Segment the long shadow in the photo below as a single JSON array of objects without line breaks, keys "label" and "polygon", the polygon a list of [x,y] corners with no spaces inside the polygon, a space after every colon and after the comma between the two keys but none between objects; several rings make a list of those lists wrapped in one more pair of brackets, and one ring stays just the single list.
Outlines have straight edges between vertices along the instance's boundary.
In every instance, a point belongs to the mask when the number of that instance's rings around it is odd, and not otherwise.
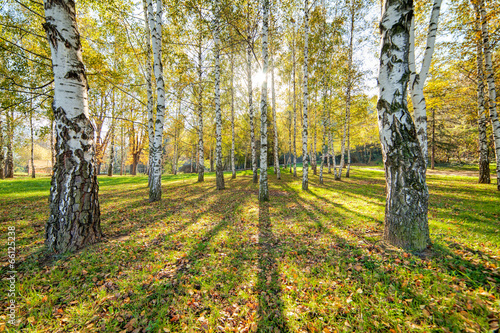
[{"label": "long shadow", "polygon": [[[152,286],[143,284],[143,288],[153,291],[147,299],[136,299],[136,302],[150,308],[151,312],[147,315],[153,324],[150,328],[155,330],[162,326],[161,321],[166,317],[175,328],[179,317],[185,315],[189,312],[197,316],[204,312],[210,314],[211,308],[205,304],[203,298],[197,298],[199,305],[194,309],[184,309],[176,308],[175,299],[185,297],[190,291],[186,284],[203,279],[206,267],[203,263],[216,253],[223,250],[210,247],[217,236],[225,230],[234,227],[234,213],[250,196],[249,194],[238,190],[241,186],[237,186],[226,192],[210,191],[210,196],[217,196],[217,200],[211,203],[204,212],[195,214],[192,219],[180,228],[186,229],[187,225],[196,223],[205,212],[219,213],[222,215],[217,223],[212,225],[208,229],[191,248],[187,254],[173,262],[167,262],[163,269],[155,274],[156,278],[161,281],[156,284],[151,280]],[[224,302],[235,286],[228,286],[224,285],[226,278],[224,274],[220,276],[221,280],[209,294],[220,302]],[[158,245],[166,243],[165,251],[173,250],[169,247],[173,234],[161,234],[153,243],[149,251],[158,250]],[[233,271],[244,277],[244,266],[245,260],[233,260],[227,258]],[[193,284],[196,291],[207,287],[197,282]],[[236,251],[234,257],[244,257],[242,252]],[[211,274],[217,275],[218,270],[214,270]],[[153,300],[157,306],[150,306]],[[236,196],[234,190],[242,195]],[[198,293],[192,297],[198,297]]]},{"label": "long shadow", "polygon": [[257,283],[256,287],[258,296],[259,307],[258,309],[259,319],[257,330],[259,332],[275,332],[277,328],[281,332],[290,332],[283,314],[284,306],[281,295],[282,294],[276,250],[277,241],[272,231],[272,226],[270,220],[269,203],[261,203],[259,205],[259,242],[258,265],[259,270]]}]

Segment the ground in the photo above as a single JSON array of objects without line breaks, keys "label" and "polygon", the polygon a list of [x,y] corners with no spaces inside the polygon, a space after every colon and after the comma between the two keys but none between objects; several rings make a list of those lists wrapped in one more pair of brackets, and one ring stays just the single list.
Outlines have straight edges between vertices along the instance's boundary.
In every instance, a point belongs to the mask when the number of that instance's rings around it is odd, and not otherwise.
[{"label": "ground", "polygon": [[[207,174],[205,183],[196,183],[197,175],[164,176],[162,202],[149,204],[146,178],[126,176],[100,177],[100,197],[104,240],[75,253],[51,256],[43,249],[44,225],[48,218],[49,178],[3,180],[0,189],[0,207],[2,262],[1,275],[7,275],[7,234],[9,226],[16,226],[18,307],[19,330],[33,332],[220,332],[486,332],[497,327],[500,310],[500,195],[493,185],[477,184],[477,177],[430,174],[428,180],[430,195],[429,219],[432,244],[424,253],[414,254],[390,247],[381,240],[384,214],[384,176],[382,171],[355,167],[350,177],[335,182],[331,174],[325,174],[325,185],[319,185],[317,177],[312,175],[308,192],[301,191],[301,180],[284,171],[280,182],[270,173],[270,203],[259,204],[257,199],[258,185],[253,184],[249,172],[240,172],[234,181],[226,174],[226,190],[216,191],[214,174]],[[8,283],[4,278],[1,282],[2,309],[6,311]],[[12,326],[4,324],[6,317],[3,310],[0,330],[13,330]]]}]

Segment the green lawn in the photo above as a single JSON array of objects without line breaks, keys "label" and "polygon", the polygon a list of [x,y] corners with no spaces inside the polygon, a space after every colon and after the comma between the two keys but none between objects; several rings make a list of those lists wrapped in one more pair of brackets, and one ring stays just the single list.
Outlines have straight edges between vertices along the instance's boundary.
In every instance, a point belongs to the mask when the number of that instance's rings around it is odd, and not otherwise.
[{"label": "green lawn", "polygon": [[[239,172],[236,181],[226,175],[226,191],[216,191],[214,174],[207,174],[205,183],[196,183],[196,175],[164,176],[162,202],[148,203],[147,177],[116,176],[99,178],[103,241],[75,253],[54,257],[47,254],[43,246],[45,221],[48,217],[49,178],[34,179],[24,178],[0,181],[0,207],[2,262],[2,277],[6,272],[7,227],[15,224],[17,236],[18,317],[20,330],[34,332],[333,332],[484,332],[495,327],[500,311],[500,195],[493,185],[480,185],[474,177],[429,175],[430,202],[429,217],[433,246],[421,254],[406,253],[382,243],[385,195],[384,172],[354,167],[350,177],[336,183],[330,174],[325,175],[325,185],[318,185],[317,176],[311,176],[309,192],[301,191],[301,178],[294,179],[286,170],[281,181],[270,175],[271,203],[261,204],[257,201],[258,185],[252,184],[250,172]],[[7,282],[3,279],[0,285],[3,311],[7,301]],[[0,331],[13,328],[0,325]]]}]

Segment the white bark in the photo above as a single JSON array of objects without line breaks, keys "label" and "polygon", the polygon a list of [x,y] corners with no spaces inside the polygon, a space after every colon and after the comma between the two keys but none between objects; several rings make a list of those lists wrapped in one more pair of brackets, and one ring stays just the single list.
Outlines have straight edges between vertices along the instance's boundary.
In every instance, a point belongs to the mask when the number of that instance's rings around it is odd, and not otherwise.
[{"label": "white bark", "polygon": [[[479,155],[479,183],[491,183],[489,164],[489,151],[487,139],[486,128],[485,100],[484,95],[484,77],[483,50],[481,38],[479,36],[477,44],[477,70],[478,74],[477,81],[478,111]],[[481,19],[479,7],[473,2],[476,12],[476,29],[480,35],[481,29]]]},{"label": "white bark", "polygon": [[4,179],[4,158],[5,160],[3,148],[4,144],[3,127],[3,122],[1,116],[1,112],[0,115],[0,179]]},{"label": "white bark", "polygon": [[417,131],[417,135],[425,162],[427,163],[428,152],[427,137],[427,125],[426,104],[425,97],[423,92],[425,83],[430,67],[435,44],[436,34],[437,34],[438,22],[442,0],[434,0],[434,2],[429,25],[426,47],[422,63],[420,72],[416,73],[415,56],[414,18],[412,15],[410,34],[410,48],[409,55],[410,77],[410,83],[411,95],[414,112],[415,123]]},{"label": "white bark", "polygon": [[165,88],[163,76],[162,55],[161,49],[162,43],[162,0],[156,0],[156,16],[153,10],[152,0],[147,0],[148,9],[149,27],[151,31],[153,56],[154,60],[154,73],[156,81],[157,99],[157,107],[153,142],[150,142],[150,172],[151,178],[149,196],[149,201],[153,202],[161,199],[161,185],[162,163],[162,151],[163,129],[165,110]]},{"label": "white bark", "polygon": [[[148,137],[150,146],[154,140],[154,103],[153,99],[152,76],[151,53],[151,34],[149,26],[148,7],[146,0],[143,0],[143,8],[145,21],[146,43],[146,71],[145,75],[147,92],[147,104],[148,126]],[[150,148],[149,152],[148,165],[149,163],[148,182],[148,186],[150,186],[152,178],[151,175],[151,169],[152,151]]]},{"label": "white bark", "polygon": [[384,239],[396,246],[418,251],[424,250],[430,242],[427,216],[428,204],[428,191],[426,183],[425,163],[417,136],[414,124],[407,108],[407,87],[409,74],[408,56],[411,19],[413,12],[413,0],[404,0],[396,1],[384,0],[382,7],[382,18],[380,23],[381,39],[380,67],[378,79],[379,85],[379,99],[377,104],[380,139],[382,146],[385,170],[387,195],[386,202]]},{"label": "white bark", "polygon": [[294,172],[293,171],[292,164],[292,110],[292,106],[290,90],[290,83],[289,85],[288,95],[289,105],[289,114],[288,118],[289,122],[288,124],[289,128],[289,153],[288,160],[290,173]]},{"label": "white bark", "polygon": [[220,33],[220,16],[219,18],[220,5],[219,0],[213,0],[213,10],[214,18],[213,27],[214,47],[215,69],[214,67],[215,75],[215,107],[216,137],[216,147],[215,151],[216,167],[216,186],[217,190],[221,190],[225,188],[224,183],[224,178],[222,160],[222,119],[220,99],[220,52],[221,44],[219,35]]},{"label": "white bark", "polygon": [[198,51],[198,97],[197,95],[198,103],[197,107],[198,125],[198,182],[204,182],[204,153],[203,122],[203,85],[202,80],[203,76],[202,65],[202,42],[203,40],[201,28],[201,11],[200,14],[200,25]]},{"label": "white bark", "polygon": [[484,0],[479,0],[479,4],[482,24],[482,37],[485,62],[485,66],[489,95],[489,109],[493,135],[496,160],[497,186],[497,190],[500,190],[500,122],[498,116],[496,105],[496,92],[495,81],[492,62],[492,53],[489,39],[488,22],[487,15],[484,4]]},{"label": "white bark", "polygon": [[303,81],[303,130],[302,141],[303,163],[303,169],[302,190],[308,190],[308,153],[307,149],[308,133],[308,45],[309,23],[309,17],[308,0],[304,0],[304,59],[303,72],[304,76]]},{"label": "white bark", "polygon": [[231,60],[231,152],[230,156],[231,160],[232,180],[236,178],[235,159],[235,122],[234,99],[234,52],[232,52],[230,62]]},{"label": "white bark", "polygon": [[272,54],[271,59],[271,82],[272,104],[273,127],[274,131],[274,171],[277,176],[277,179],[281,179],[281,174],[279,160],[279,151],[278,136],[278,132],[276,114],[276,106],[274,78],[274,62],[273,58],[274,54]]},{"label": "white bark", "polygon": [[263,69],[264,80],[263,80],[261,92],[261,102],[260,106],[261,112],[261,136],[260,159],[260,168],[259,191],[259,201],[269,201],[268,178],[267,172],[268,164],[267,160],[268,146],[267,119],[268,108],[267,97],[267,75],[269,63],[268,50],[269,22],[269,0],[263,0],[263,15],[262,38],[262,47]]},{"label": "white bark", "polygon": [[296,99],[296,59],[295,55],[296,43],[296,27],[294,22],[293,33],[292,58],[292,71],[293,93],[293,150],[293,176],[297,178],[297,151],[296,147],[297,127],[297,122]]},{"label": "white bark", "polygon": [[247,57],[247,74],[248,96],[249,117],[250,125],[250,136],[251,158],[253,177],[253,183],[258,183],[257,162],[255,140],[254,118],[253,105],[253,98],[252,75],[251,61],[252,57],[251,38],[248,34]]},{"label": "white bark", "polygon": [[98,186],[95,159],[95,130],[89,116],[87,95],[88,87],[82,57],[81,47],[76,18],[75,2],[67,0],[54,1],[44,0],[46,22],[43,26],[47,34],[51,52],[54,76],[54,98],[53,105],[56,133],[56,160],[50,193],[50,214],[46,229],[46,244],[50,250],[58,252],[73,251],[96,241],[101,238],[100,215],[98,196]]}]

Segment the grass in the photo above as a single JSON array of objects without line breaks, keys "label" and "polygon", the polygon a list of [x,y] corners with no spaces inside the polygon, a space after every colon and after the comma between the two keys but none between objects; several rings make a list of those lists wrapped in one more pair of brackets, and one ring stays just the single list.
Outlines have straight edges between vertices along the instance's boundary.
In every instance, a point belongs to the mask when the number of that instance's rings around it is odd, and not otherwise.
[{"label": "grass", "polygon": [[[495,328],[500,311],[500,277],[499,266],[500,244],[500,196],[493,185],[479,185],[473,177],[429,175],[430,202],[429,215],[432,247],[418,255],[395,249],[382,242],[385,196],[383,171],[354,167],[349,178],[336,182],[330,174],[325,175],[325,185],[319,185],[316,176],[311,176],[310,191],[302,192],[300,180],[285,171],[280,182],[270,175],[271,202],[260,204],[257,199],[258,185],[252,184],[250,171],[240,172],[235,180],[226,175],[226,191],[216,191],[214,174],[207,174],[205,183],[197,183],[196,175],[164,176],[162,202],[148,204],[146,176],[99,177],[102,226],[105,236],[103,241],[73,254],[49,256],[43,247],[44,226],[48,213],[49,178],[4,180],[0,188],[0,207],[1,234],[6,235],[8,226],[15,225],[17,234],[18,308],[19,330],[33,332],[223,332],[480,332]],[[2,250],[2,277],[6,272],[6,251]],[[6,249],[6,237],[1,236],[0,247]],[[2,292],[2,308],[7,303],[7,294]],[[7,281],[1,280],[0,289],[7,290]],[[0,331],[13,327],[0,325]]]}]

